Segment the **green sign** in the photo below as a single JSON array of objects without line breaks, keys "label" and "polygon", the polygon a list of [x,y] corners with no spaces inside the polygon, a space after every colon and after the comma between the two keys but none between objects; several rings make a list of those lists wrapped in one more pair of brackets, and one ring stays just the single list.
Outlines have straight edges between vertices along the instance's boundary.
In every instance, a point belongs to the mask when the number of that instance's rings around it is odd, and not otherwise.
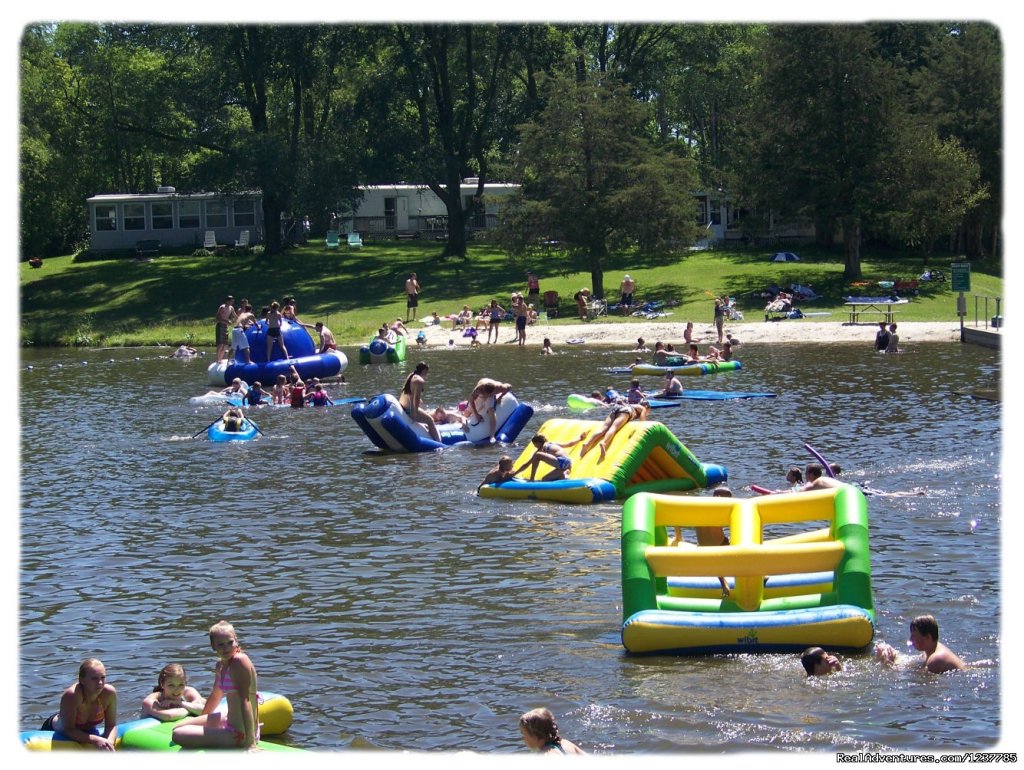
[{"label": "green sign", "polygon": [[951,266],[952,275],[951,280],[951,290],[954,292],[970,292],[970,262],[953,262]]}]

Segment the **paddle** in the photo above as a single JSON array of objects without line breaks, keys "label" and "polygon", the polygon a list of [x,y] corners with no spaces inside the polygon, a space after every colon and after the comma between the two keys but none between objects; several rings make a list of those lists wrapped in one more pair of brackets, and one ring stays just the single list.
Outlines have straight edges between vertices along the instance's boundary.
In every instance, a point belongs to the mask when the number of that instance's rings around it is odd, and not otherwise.
[{"label": "paddle", "polygon": [[259,435],[264,436],[266,435],[262,432],[262,431],[251,419],[247,419],[247,420],[252,427],[256,430]]},{"label": "paddle", "polygon": [[193,439],[197,437],[203,433],[207,431],[215,424],[222,419],[222,416],[218,416],[214,421],[191,437]]}]

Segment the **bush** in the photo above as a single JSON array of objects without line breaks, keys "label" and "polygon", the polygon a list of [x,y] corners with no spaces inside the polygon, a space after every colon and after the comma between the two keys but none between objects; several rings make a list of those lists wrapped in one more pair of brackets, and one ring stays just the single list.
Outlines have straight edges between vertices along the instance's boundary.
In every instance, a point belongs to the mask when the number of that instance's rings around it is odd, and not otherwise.
[{"label": "bush", "polygon": [[199,248],[194,251],[191,256],[195,257],[199,257],[214,256],[214,253],[204,248]]}]

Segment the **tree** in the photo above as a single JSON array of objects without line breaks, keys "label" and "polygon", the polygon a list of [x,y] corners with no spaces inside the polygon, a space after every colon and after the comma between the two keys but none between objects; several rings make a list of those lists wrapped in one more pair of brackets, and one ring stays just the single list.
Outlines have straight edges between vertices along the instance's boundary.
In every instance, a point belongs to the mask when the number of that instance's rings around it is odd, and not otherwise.
[{"label": "tree", "polygon": [[[407,84],[407,95],[417,115],[417,134],[413,162],[419,177],[445,204],[448,217],[448,237],[443,256],[466,256],[466,224],[474,206],[480,205],[489,170],[489,152],[497,113],[505,95],[512,29],[501,25],[463,26],[427,24],[394,27],[394,38],[399,50]],[[470,209],[464,207],[461,191],[462,179],[468,176],[477,177],[477,187]]]},{"label": "tree", "polygon": [[982,256],[987,253],[998,253],[1003,205],[1003,50],[998,29],[987,23],[957,23],[927,26],[930,33],[923,55],[926,65],[912,73],[912,84],[916,87],[915,111],[929,122],[941,138],[953,138],[976,159],[980,170],[980,181],[989,194],[976,200],[964,216],[962,249],[969,256]]},{"label": "tree", "polygon": [[514,254],[535,246],[539,240],[558,240],[572,258],[580,258],[589,268],[594,296],[604,297],[603,274],[611,252],[634,247],[673,250],[693,242],[697,236],[692,195],[698,184],[693,162],[657,144],[650,136],[649,108],[631,98],[627,87],[594,73],[581,82],[565,76],[552,79],[546,107],[535,123],[521,127],[521,141],[518,148],[517,173],[523,188],[506,204],[499,236],[505,248]]},{"label": "tree", "polygon": [[865,227],[875,214],[877,205],[897,181],[893,176],[893,137],[898,126],[897,80],[892,67],[878,56],[870,29],[864,26],[807,25],[771,27],[761,52],[760,73],[747,123],[746,150],[742,179],[746,190],[781,214],[810,216],[820,229],[841,228],[845,257],[844,278],[861,278],[860,247]]},{"label": "tree", "polygon": [[902,184],[898,185],[898,200],[889,199],[883,219],[887,219],[890,232],[907,244],[919,247],[926,265],[938,239],[955,231],[969,211],[976,209],[989,195],[980,183],[980,168],[972,154],[964,150],[954,138],[942,140],[927,128],[913,127],[906,130],[897,143],[900,149],[897,159],[900,165],[895,171]]}]

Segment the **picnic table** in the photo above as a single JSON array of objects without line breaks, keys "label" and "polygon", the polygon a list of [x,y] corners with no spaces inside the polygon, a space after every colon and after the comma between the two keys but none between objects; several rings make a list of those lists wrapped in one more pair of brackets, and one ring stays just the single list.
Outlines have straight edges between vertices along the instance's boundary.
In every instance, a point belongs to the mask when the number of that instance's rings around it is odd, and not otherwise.
[{"label": "picnic table", "polygon": [[893,323],[895,314],[899,312],[893,309],[896,305],[908,304],[909,300],[905,299],[888,297],[846,297],[844,304],[848,309],[849,315],[849,324],[859,324],[863,315],[876,315],[881,317],[877,320],[883,320],[887,323]]}]

